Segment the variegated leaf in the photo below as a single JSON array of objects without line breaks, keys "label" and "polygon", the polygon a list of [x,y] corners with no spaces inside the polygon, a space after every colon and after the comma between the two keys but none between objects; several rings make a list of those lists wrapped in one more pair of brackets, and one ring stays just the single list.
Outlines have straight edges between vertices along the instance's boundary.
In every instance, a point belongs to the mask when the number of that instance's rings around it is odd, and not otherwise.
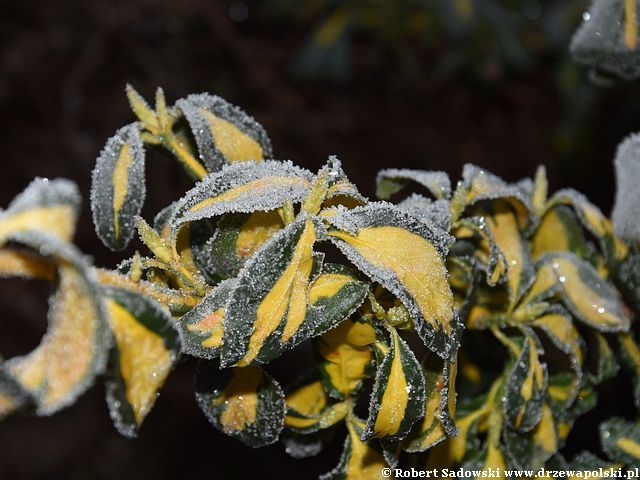
[{"label": "variegated leaf", "polygon": [[592,265],[571,253],[565,252],[546,254],[539,262],[550,266],[560,286],[561,296],[567,308],[579,319],[594,328],[603,332],[626,331],[629,327],[630,320],[623,310],[620,295],[606,280],[601,277]]},{"label": "variegated leaf", "polygon": [[115,426],[121,434],[127,437],[135,437],[139,428],[151,409],[180,351],[180,342],[179,337],[169,313],[152,299],[127,290],[111,288],[105,288],[108,323],[115,339],[115,346],[111,353],[107,375],[106,394],[110,413]]},{"label": "variegated leaf", "polygon": [[344,419],[350,411],[350,405],[346,402],[331,402],[324,388],[323,380],[315,375],[307,381],[299,385],[286,395],[287,414],[284,423],[286,427],[294,432],[308,434],[331,427]]},{"label": "variegated leaf", "polygon": [[640,467],[640,428],[637,424],[618,417],[612,417],[600,425],[600,437],[602,448],[609,458],[615,461],[624,463],[629,466]]},{"label": "variegated leaf", "polygon": [[266,132],[258,122],[243,111],[220,97],[203,93],[190,95],[184,99],[179,100],[175,103],[188,120],[200,152],[200,156],[209,171],[219,171],[223,165],[248,160],[258,161],[272,158],[271,142]]},{"label": "variegated leaf", "polygon": [[329,232],[329,237],[348,258],[362,271],[373,280],[381,284],[399,298],[410,313],[418,333],[427,346],[443,358],[447,358],[453,346],[452,340],[458,327],[451,289],[448,284],[444,258],[448,251],[449,235],[427,221],[418,219],[402,209],[386,203],[371,203],[366,206],[350,210],[341,209],[327,220],[336,228]]},{"label": "variegated leaf", "polygon": [[125,248],[135,233],[135,224],[134,219],[140,212],[146,195],[145,176],[145,153],[137,122],[119,129],[114,136],[109,139],[98,157],[92,176],[91,199],[91,206],[96,233],[105,245],[113,250],[121,250]]},{"label": "variegated leaf", "polygon": [[54,236],[65,242],[72,241],[81,201],[77,186],[72,182],[62,179],[51,180],[38,178],[31,182],[29,186],[12,201],[6,210],[0,210],[0,246],[5,244],[13,235],[25,232],[39,232]]},{"label": "variegated leaf", "polygon": [[47,415],[55,412],[70,404],[91,385],[96,375],[103,372],[110,340],[96,280],[86,261],[73,246],[59,241],[53,237],[30,232],[13,236],[15,241],[53,257],[57,265],[57,286],[51,299],[48,315],[48,329],[39,346],[27,355],[10,359],[5,364],[7,372],[16,379],[22,388],[34,397],[38,414]]},{"label": "variegated leaf", "polygon": [[320,480],[345,480],[349,479],[372,480],[380,480],[382,473],[382,469],[388,467],[388,465],[381,451],[374,445],[373,441],[362,441],[361,438],[365,427],[364,422],[354,418],[347,422],[348,435],[343,448],[343,452],[338,466],[328,473],[321,476]]},{"label": "variegated leaf", "polygon": [[211,422],[217,429],[251,447],[260,447],[276,442],[283,428],[286,409],[283,392],[280,386],[269,374],[259,367],[236,368],[220,370],[216,362],[202,361],[198,369],[196,389],[196,398],[200,407]]},{"label": "variegated leaf", "polygon": [[282,206],[287,200],[293,203],[299,202],[306,197],[311,186],[313,175],[308,171],[295,166],[290,162],[266,161],[259,163],[242,163],[229,165],[203,179],[178,202],[172,216],[171,227],[175,235],[181,226],[186,223],[205,218],[213,218],[229,212],[240,213],[248,213],[256,211],[268,211]]},{"label": "variegated leaf", "polygon": [[537,339],[531,331],[523,340],[519,356],[509,374],[508,381],[505,387],[504,410],[504,419],[508,427],[516,431],[527,432],[534,428],[540,420],[544,398],[547,386],[548,376],[546,364],[542,363],[540,358],[542,351]]},{"label": "variegated leaf", "polygon": [[408,434],[414,423],[422,418],[424,414],[425,390],[425,380],[420,364],[407,344],[399,335],[395,328],[390,328],[390,346],[378,368],[369,408],[369,415],[363,436],[365,440],[372,438],[382,438],[388,440],[401,440]]},{"label": "variegated leaf", "polygon": [[178,320],[178,327],[182,333],[182,352],[201,358],[210,359],[218,357],[223,335],[223,320],[225,316],[225,306],[233,289],[237,286],[236,279],[229,279],[222,282],[196,306]]},{"label": "variegated leaf", "polygon": [[335,328],[327,332],[316,340],[317,349],[318,353],[323,360],[320,366],[320,371],[326,390],[332,398],[343,399],[355,394],[361,388],[363,381],[371,374],[371,367],[374,356],[370,346],[377,341],[376,329],[368,323],[353,319],[349,319],[342,322]]}]

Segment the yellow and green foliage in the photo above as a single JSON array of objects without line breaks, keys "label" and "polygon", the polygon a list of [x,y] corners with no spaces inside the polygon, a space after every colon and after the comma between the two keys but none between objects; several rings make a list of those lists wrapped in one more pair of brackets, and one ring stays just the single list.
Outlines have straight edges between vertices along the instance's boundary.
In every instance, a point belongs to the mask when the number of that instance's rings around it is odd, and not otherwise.
[{"label": "yellow and green foliage", "polygon": [[[147,252],[134,254],[114,271],[95,267],[72,245],[80,200],[75,186],[66,180],[36,180],[0,214],[0,275],[44,279],[52,283],[48,331],[34,352],[0,362],[0,417],[22,409],[46,416],[70,404],[99,377],[105,378],[109,413],[122,435],[135,436],[180,355],[200,358],[196,386],[197,402],[215,428],[254,448],[281,441],[295,458],[317,453],[335,434],[345,437],[342,457],[325,478],[378,478],[383,468],[401,466],[535,469],[551,465],[602,467],[640,464],[640,429],[634,423],[614,417],[601,425],[605,461],[587,453],[565,460],[561,451],[577,418],[597,405],[597,385],[618,373],[618,361],[633,379],[636,405],[640,408],[640,351],[633,326],[640,304],[637,242],[617,237],[609,219],[579,193],[565,189],[549,197],[543,168],[531,179],[510,183],[469,164],[455,185],[444,172],[388,169],[377,175],[378,202],[362,197],[333,156],[316,174],[286,161],[275,160],[267,133],[255,120],[219,97],[193,94],[169,107],[160,89],[153,109],[129,86],[127,93],[137,121],[117,131],[99,155],[93,177],[91,207],[98,237],[113,250],[125,249],[137,230]],[[193,187],[149,222],[139,217],[145,198],[145,151],[153,146],[168,150],[194,182]],[[269,372],[269,362],[302,344],[313,347],[316,360],[295,384],[282,386]],[[411,183],[425,191],[402,198],[402,190]]]}]

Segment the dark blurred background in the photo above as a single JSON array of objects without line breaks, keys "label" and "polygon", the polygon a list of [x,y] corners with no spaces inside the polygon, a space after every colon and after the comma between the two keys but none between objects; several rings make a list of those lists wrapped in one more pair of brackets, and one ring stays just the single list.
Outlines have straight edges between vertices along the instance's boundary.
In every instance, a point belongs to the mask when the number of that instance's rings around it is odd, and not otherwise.
[{"label": "dark blurred background", "polygon": [[[340,157],[348,174],[366,195],[373,196],[375,173],[384,166],[445,170],[456,179],[464,163],[476,163],[512,181],[533,174],[538,163],[547,167],[552,189],[570,185],[584,192],[607,213],[611,209],[614,187],[611,164],[617,143],[640,127],[640,92],[636,84],[591,79],[590,71],[573,64],[567,52],[568,41],[588,5],[586,1],[542,0],[357,0],[350,2],[312,0],[222,1],[206,0],[38,1],[0,2],[0,140],[3,166],[0,175],[0,205],[4,206],[36,176],[70,178],[78,183],[86,200],[76,243],[102,266],[113,266],[125,256],[110,254],[95,237],[87,204],[91,168],[103,143],[117,128],[134,120],[123,91],[128,82],[150,99],[157,85],[163,87],[170,101],[200,90],[215,93],[242,107],[264,125],[271,137],[276,155],[316,171],[332,153]],[[292,461],[280,445],[253,452],[212,429],[193,401],[194,361],[186,361],[173,373],[136,441],[123,440],[111,426],[100,382],[75,405],[49,419],[15,416],[0,424],[0,479],[166,478],[207,474],[214,478],[275,477],[313,478],[337,465],[342,440],[336,441],[320,458]],[[1,292],[0,352],[7,358],[35,348],[46,327],[46,286],[5,280]],[[164,156],[148,159],[148,194],[144,213],[150,216],[184,192],[188,184]],[[287,356],[272,368],[285,373],[294,362]],[[593,419],[583,422],[576,435],[595,432]],[[617,407],[611,391],[607,402]]]}]

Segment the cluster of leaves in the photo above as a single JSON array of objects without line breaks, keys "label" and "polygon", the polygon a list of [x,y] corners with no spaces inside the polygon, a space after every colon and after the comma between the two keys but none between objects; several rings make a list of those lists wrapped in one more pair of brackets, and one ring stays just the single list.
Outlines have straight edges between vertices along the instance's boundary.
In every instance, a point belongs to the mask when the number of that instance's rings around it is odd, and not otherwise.
[{"label": "cluster of leaves", "polygon": [[[316,455],[336,434],[347,432],[343,452],[337,467],[323,478],[377,478],[384,467],[397,465],[531,468],[568,464],[559,453],[577,417],[596,406],[596,385],[616,374],[619,357],[635,381],[636,404],[640,407],[640,351],[630,324],[640,308],[638,253],[633,231],[621,241],[607,218],[578,192],[565,189],[548,198],[544,168],[535,177],[512,184],[469,164],[454,187],[444,172],[389,169],[378,173],[378,201],[367,200],[348,179],[335,157],[315,174],[286,161],[274,161],[269,137],[256,121],[221,98],[205,94],[191,95],[169,108],[160,89],[153,109],[130,87],[127,95],[138,119],[109,138],[94,169],[91,204],[97,234],[110,249],[123,250],[137,231],[149,253],[136,253],[113,271],[94,267],[71,245],[80,200],[75,186],[66,180],[35,180],[0,216],[0,275],[49,279],[55,287],[50,304],[49,328],[39,347],[29,354],[0,364],[0,417],[24,408],[46,416],[68,405],[104,372],[108,406],[116,428],[125,436],[135,436],[180,354],[202,358],[197,374],[196,399],[213,426],[253,448],[281,441],[294,458]],[[185,196],[159,212],[151,225],[139,217],[145,196],[145,150],[152,147],[169,150],[196,184]],[[572,460],[576,466],[634,465],[640,461],[640,429],[620,418],[603,424],[603,447],[611,463],[585,453]],[[298,381],[284,388],[264,368],[270,361],[310,340],[318,359]],[[410,183],[425,190],[392,203],[388,201]],[[620,155],[635,154],[638,143],[634,138]]]}]

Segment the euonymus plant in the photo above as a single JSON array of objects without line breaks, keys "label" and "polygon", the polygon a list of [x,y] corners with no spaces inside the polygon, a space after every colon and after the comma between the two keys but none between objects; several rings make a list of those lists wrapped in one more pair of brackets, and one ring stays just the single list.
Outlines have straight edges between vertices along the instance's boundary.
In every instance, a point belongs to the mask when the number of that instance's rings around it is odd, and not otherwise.
[{"label": "euonymus plant", "polygon": [[[275,160],[268,135],[255,120],[221,98],[207,94],[191,95],[170,107],[159,89],[153,110],[130,86],[126,91],[137,120],[114,133],[101,152],[93,174],[91,204],[97,235],[112,250],[123,250],[137,232],[146,248],[111,271],[95,267],[72,243],[80,201],[76,186],[69,181],[37,179],[0,214],[0,275],[50,280],[53,289],[48,316],[48,330],[37,349],[24,356],[3,360],[0,366],[0,417],[24,408],[45,416],[68,406],[99,377],[105,380],[109,412],[119,433],[134,437],[181,355],[200,358],[194,397],[214,427],[249,446],[258,447],[281,441],[294,458],[316,455],[336,435],[344,438],[344,449],[336,467],[323,478],[379,478],[382,468],[392,466],[538,469],[635,466],[640,463],[640,426],[618,417],[601,424],[604,460],[586,452],[568,460],[560,452],[577,418],[597,405],[597,385],[617,374],[619,363],[635,382],[635,403],[640,409],[640,353],[632,323],[640,311],[638,229],[634,221],[640,150],[640,136],[624,141],[618,152],[619,189],[613,223],[581,194],[567,189],[548,196],[544,167],[531,179],[510,183],[470,164],[454,184],[444,172],[389,169],[377,174],[377,202],[362,196],[333,157],[316,174],[287,161]],[[139,217],[145,196],[145,152],[152,147],[167,150],[193,180],[193,188],[150,220]],[[303,344],[313,346],[317,359],[294,385],[282,385],[268,373],[270,361]],[[421,192],[402,197],[402,189],[409,184]]]}]

